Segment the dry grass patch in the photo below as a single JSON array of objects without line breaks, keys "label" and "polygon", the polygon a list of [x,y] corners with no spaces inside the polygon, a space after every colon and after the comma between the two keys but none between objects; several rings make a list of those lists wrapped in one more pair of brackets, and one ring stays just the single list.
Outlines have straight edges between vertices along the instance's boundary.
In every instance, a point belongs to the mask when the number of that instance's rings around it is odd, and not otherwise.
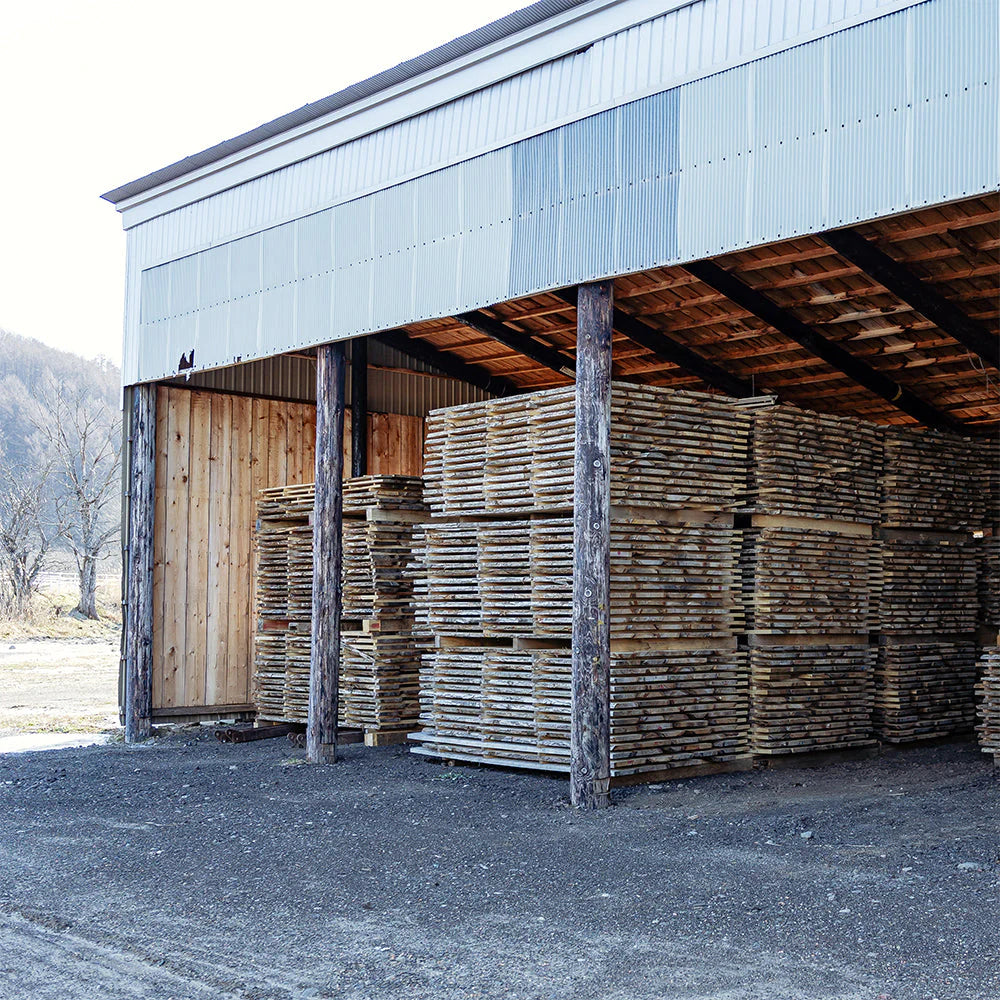
[{"label": "dry grass patch", "polygon": [[117,641],[105,639],[99,641],[57,640],[0,641],[0,737],[26,733],[102,732],[118,727],[117,693],[119,652]]}]

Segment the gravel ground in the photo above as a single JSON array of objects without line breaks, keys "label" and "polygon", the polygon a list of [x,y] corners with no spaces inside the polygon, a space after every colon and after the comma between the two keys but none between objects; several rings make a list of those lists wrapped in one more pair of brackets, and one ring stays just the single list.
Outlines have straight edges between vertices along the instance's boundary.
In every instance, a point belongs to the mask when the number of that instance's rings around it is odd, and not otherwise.
[{"label": "gravel ground", "polygon": [[614,810],[580,815],[565,804],[565,782],[537,776],[434,764],[395,748],[348,747],[337,767],[310,767],[283,739],[222,746],[200,729],[131,749],[117,745],[0,757],[0,993],[1,997],[287,1000],[421,998],[612,998],[818,1000],[994,1000],[1000,996],[999,773],[970,743],[924,748],[819,769],[769,771],[678,781],[618,793]]}]

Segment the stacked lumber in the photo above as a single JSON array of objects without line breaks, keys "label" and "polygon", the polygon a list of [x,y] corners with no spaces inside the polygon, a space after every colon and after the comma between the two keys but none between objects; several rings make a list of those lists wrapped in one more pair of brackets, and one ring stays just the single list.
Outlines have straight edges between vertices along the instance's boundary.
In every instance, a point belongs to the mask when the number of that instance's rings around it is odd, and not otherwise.
[{"label": "stacked lumber", "polygon": [[977,544],[971,537],[958,533],[923,535],[916,533],[901,533],[879,541],[880,571],[879,617],[881,632],[888,633],[958,634],[975,632],[978,614],[977,591]]},{"label": "stacked lumber", "polygon": [[880,478],[882,470],[882,427],[852,418],[814,413],[786,405],[754,409],[751,436],[748,488],[748,509],[753,512],[869,523],[877,522],[880,514]]},{"label": "stacked lumber", "polygon": [[[572,625],[572,522],[570,518],[522,519],[434,525],[427,528],[428,601],[430,625],[435,634],[569,638]],[[633,521],[611,523],[611,630],[613,638],[653,640],[731,636],[742,629],[743,610],[738,569],[740,534],[728,527]]]},{"label": "stacked lumber", "polygon": [[995,533],[978,539],[977,544],[979,558],[978,581],[980,624],[992,629],[1000,629],[1000,534]]},{"label": "stacked lumber", "polygon": [[843,633],[865,633],[873,626],[875,609],[871,598],[876,570],[876,549],[870,536],[819,530],[823,522],[817,522],[817,529],[774,527],[752,529],[745,532],[741,557],[746,584],[747,629],[759,634],[792,633],[820,635]]},{"label": "stacked lumber", "polygon": [[747,758],[749,751],[747,728],[749,684],[746,652],[717,650],[667,650],[644,653],[613,654],[611,673],[611,770],[613,776],[664,771],[697,764],[729,762]]},{"label": "stacked lumber", "polygon": [[[691,524],[666,524],[658,522],[616,521],[611,524],[611,634],[614,639],[674,640],[732,636],[743,629],[743,610],[738,571],[740,533],[729,528]],[[531,522],[531,607],[535,636],[568,637],[572,627],[572,521],[566,519]]]},{"label": "stacked lumber", "polygon": [[423,481],[418,477],[395,475],[372,475],[352,478],[345,481],[343,485],[343,509],[346,514],[375,510],[398,511],[405,510],[422,512],[426,509],[423,499]]},{"label": "stacked lumber", "polygon": [[289,535],[291,529],[286,522],[275,523],[261,519],[256,538],[256,598],[258,622],[284,622],[288,615],[288,590],[287,586]]},{"label": "stacked lumber", "polygon": [[254,652],[254,670],[251,688],[255,706],[260,718],[270,720],[283,720],[284,703],[286,636],[285,630],[275,630],[256,634]]},{"label": "stacked lumber", "polygon": [[756,646],[750,652],[751,697],[750,720],[752,750],[755,754],[772,755],[838,749],[870,745],[873,701],[873,669],[876,652],[865,643]]},{"label": "stacked lumber", "polygon": [[980,529],[990,516],[987,484],[990,458],[989,451],[981,442],[943,432],[905,427],[885,427],[883,494],[881,523],[884,527],[951,531]]},{"label": "stacked lumber", "polygon": [[458,635],[481,635],[483,627],[479,577],[479,522],[439,524],[427,524],[425,531],[427,598],[427,616],[430,631],[435,634]]},{"label": "stacked lumber", "polygon": [[971,729],[975,716],[974,690],[976,670],[976,647],[973,639],[936,641],[931,636],[917,641],[899,641],[888,639],[878,649],[874,716],[875,730],[883,740],[896,743],[937,737]]},{"label": "stacked lumber", "polygon": [[413,730],[419,723],[419,680],[421,647],[410,634],[346,632],[342,634],[340,679],[342,699],[341,721],[348,726],[370,730]]},{"label": "stacked lumber", "polygon": [[[421,645],[412,638],[416,611],[414,592],[421,570],[414,536],[423,530],[414,520],[422,509],[420,480],[411,477],[371,476],[346,481],[344,488],[343,624],[355,623],[355,629],[343,628],[341,638],[339,722],[371,730],[413,728],[419,715],[419,664]],[[256,535],[258,630],[255,640],[254,697],[261,719],[306,722],[308,715],[312,604],[313,488],[309,485],[268,489],[260,494]]]},{"label": "stacked lumber", "polygon": [[[427,419],[425,474],[428,502],[435,515],[450,516],[571,507],[573,494],[574,390],[557,389],[506,399],[469,404],[431,412]],[[746,492],[746,457],[751,415],[724,398],[710,394],[617,383],[613,384],[611,430],[611,498],[614,505],[674,509],[733,510]]]},{"label": "stacked lumber", "polygon": [[991,646],[983,649],[979,663],[981,678],[976,690],[978,701],[977,714],[978,718],[977,733],[982,752],[994,755],[995,761],[1000,762],[1000,646]]},{"label": "stacked lumber", "polygon": [[[469,647],[436,650],[425,659],[418,753],[477,762],[565,771],[569,768],[571,667],[569,651],[550,649],[527,650]],[[611,668],[611,776],[667,771],[697,764],[730,762],[747,757],[747,653],[734,651],[665,650],[613,654]]]}]

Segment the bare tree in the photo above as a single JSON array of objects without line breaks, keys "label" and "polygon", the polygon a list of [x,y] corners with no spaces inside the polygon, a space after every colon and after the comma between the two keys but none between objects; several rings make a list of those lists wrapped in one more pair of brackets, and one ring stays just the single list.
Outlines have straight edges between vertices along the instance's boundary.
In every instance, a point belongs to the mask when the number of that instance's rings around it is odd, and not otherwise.
[{"label": "bare tree", "polygon": [[52,490],[58,532],[73,552],[79,576],[79,601],[76,611],[87,618],[98,619],[96,600],[97,568],[102,556],[120,532],[119,511],[120,462],[122,441],[120,416],[103,400],[49,379],[44,391],[45,405],[40,404],[34,420],[45,449],[53,463]]},{"label": "bare tree", "polygon": [[48,467],[41,465],[30,468],[14,468],[0,461],[0,609],[17,617],[25,616],[30,610],[31,599],[37,588],[38,578],[55,535],[46,515]]}]

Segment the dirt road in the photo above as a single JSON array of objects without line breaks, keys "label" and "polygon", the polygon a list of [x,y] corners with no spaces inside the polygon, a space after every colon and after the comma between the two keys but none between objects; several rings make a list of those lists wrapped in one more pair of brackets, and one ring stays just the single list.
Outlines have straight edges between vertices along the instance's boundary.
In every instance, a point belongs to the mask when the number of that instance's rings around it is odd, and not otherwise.
[{"label": "dirt road", "polygon": [[999,809],[997,772],[970,744],[930,748],[812,771],[774,771],[673,782],[620,794],[616,808],[602,815],[578,814],[565,805],[565,782],[530,775],[438,766],[394,748],[349,747],[336,767],[312,767],[283,740],[228,747],[189,735],[130,750],[119,745],[0,757],[0,997],[290,1000],[460,1000],[567,1000],[571,998],[710,1000],[996,1000],[1000,995]]}]

